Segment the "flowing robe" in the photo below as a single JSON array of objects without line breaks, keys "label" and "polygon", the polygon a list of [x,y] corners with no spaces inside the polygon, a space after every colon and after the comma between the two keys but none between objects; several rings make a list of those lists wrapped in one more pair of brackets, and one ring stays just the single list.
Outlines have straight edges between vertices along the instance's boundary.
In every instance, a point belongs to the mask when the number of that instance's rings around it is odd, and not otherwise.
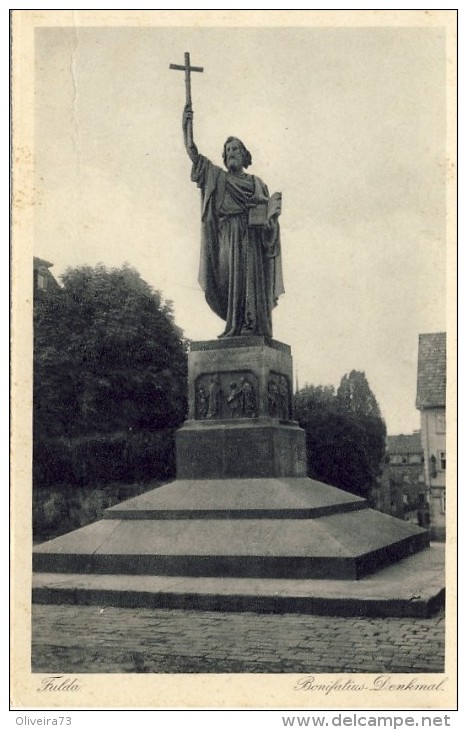
[{"label": "flowing robe", "polygon": [[278,297],[284,292],[282,274],[279,224],[275,221],[269,226],[248,226],[248,209],[269,199],[267,187],[258,177],[246,174],[238,175],[232,174],[213,164],[200,154],[193,166],[192,179],[200,187],[202,196],[202,225],[199,282],[205,294],[207,302],[213,311],[227,323],[222,337],[249,335],[261,335],[272,337],[272,309],[277,303]]}]

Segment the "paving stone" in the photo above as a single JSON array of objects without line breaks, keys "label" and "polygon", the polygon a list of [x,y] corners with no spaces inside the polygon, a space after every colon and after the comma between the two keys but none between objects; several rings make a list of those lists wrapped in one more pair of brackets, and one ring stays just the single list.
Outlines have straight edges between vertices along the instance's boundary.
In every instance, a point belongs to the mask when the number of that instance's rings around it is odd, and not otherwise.
[{"label": "paving stone", "polygon": [[[50,606],[34,605],[32,612],[32,666],[34,672],[159,673],[224,673],[344,672],[393,672],[441,672],[444,668],[444,613],[428,619],[409,618],[397,620],[391,627],[392,639],[381,642],[375,632],[386,632],[389,619],[356,619],[290,614],[278,615],[242,614],[169,610],[106,608],[102,615],[94,606]],[[420,622],[429,630],[429,635],[415,631]]]}]

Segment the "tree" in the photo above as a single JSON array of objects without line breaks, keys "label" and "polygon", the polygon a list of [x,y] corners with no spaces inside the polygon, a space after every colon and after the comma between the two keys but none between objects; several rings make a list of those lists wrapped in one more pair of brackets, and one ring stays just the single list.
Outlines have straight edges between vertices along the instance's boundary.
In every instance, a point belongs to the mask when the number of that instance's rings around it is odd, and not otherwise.
[{"label": "tree", "polygon": [[88,266],[67,270],[62,279],[64,288],[41,299],[34,308],[34,436],[71,436],[127,430],[154,429],[177,426],[184,420],[186,409],[186,344],[174,321],[171,303],[163,301],[161,295],[142,279],[137,271],[127,265],[119,269],[108,269],[101,264],[93,268]]},{"label": "tree", "polygon": [[307,384],[301,389],[296,392],[294,404],[295,416],[300,422],[305,422],[315,415],[321,413],[335,410],[335,391],[334,386],[315,386]]},{"label": "tree", "polygon": [[364,372],[352,370],[349,374],[344,375],[337,391],[337,399],[338,405],[342,412],[364,417],[369,416],[377,418],[381,418],[380,410],[375,397],[370,388]]},{"label": "tree", "polygon": [[366,456],[372,486],[375,486],[376,479],[380,472],[386,449],[386,425],[382,418],[379,406],[373,393],[370,388],[364,372],[353,370],[342,378],[336,397],[339,409],[355,422],[359,424],[362,430],[362,443]]},{"label": "tree", "polygon": [[306,434],[308,469],[309,476],[358,495],[369,498],[376,482],[384,456],[386,429],[376,400],[363,373],[354,371],[344,376],[336,393],[332,386],[307,386],[295,394],[295,414]]}]

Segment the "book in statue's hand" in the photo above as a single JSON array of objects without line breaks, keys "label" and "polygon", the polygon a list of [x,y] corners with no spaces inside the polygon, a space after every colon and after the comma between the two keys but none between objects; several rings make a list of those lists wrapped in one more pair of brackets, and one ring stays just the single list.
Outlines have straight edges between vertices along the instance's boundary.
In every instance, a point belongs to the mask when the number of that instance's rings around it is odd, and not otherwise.
[{"label": "book in statue's hand", "polygon": [[249,221],[248,219],[249,226],[257,227],[261,227],[266,226],[268,218],[268,206],[267,202],[257,204],[249,208]]},{"label": "book in statue's hand", "polygon": [[282,197],[282,193],[275,193],[267,202],[263,202],[249,208],[249,225],[254,227],[257,226],[263,227],[267,225],[272,213],[272,204]]}]

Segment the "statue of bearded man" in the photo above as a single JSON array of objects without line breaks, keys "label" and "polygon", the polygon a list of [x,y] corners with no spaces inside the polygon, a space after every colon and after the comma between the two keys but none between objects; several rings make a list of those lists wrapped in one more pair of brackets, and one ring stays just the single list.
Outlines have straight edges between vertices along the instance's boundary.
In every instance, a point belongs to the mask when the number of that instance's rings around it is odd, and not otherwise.
[{"label": "statue of bearded man", "polygon": [[278,217],[281,212],[281,195],[277,193],[270,197],[266,186],[260,178],[244,172],[251,163],[251,156],[241,140],[230,136],[224,145],[223,158],[226,170],[215,165],[199,153],[193,137],[193,110],[188,104],[184,109],[183,126],[185,147],[193,165],[191,178],[202,191],[202,225],[199,281],[211,309],[227,323],[221,337],[260,335],[272,338],[272,310],[284,289],[283,285]]}]

